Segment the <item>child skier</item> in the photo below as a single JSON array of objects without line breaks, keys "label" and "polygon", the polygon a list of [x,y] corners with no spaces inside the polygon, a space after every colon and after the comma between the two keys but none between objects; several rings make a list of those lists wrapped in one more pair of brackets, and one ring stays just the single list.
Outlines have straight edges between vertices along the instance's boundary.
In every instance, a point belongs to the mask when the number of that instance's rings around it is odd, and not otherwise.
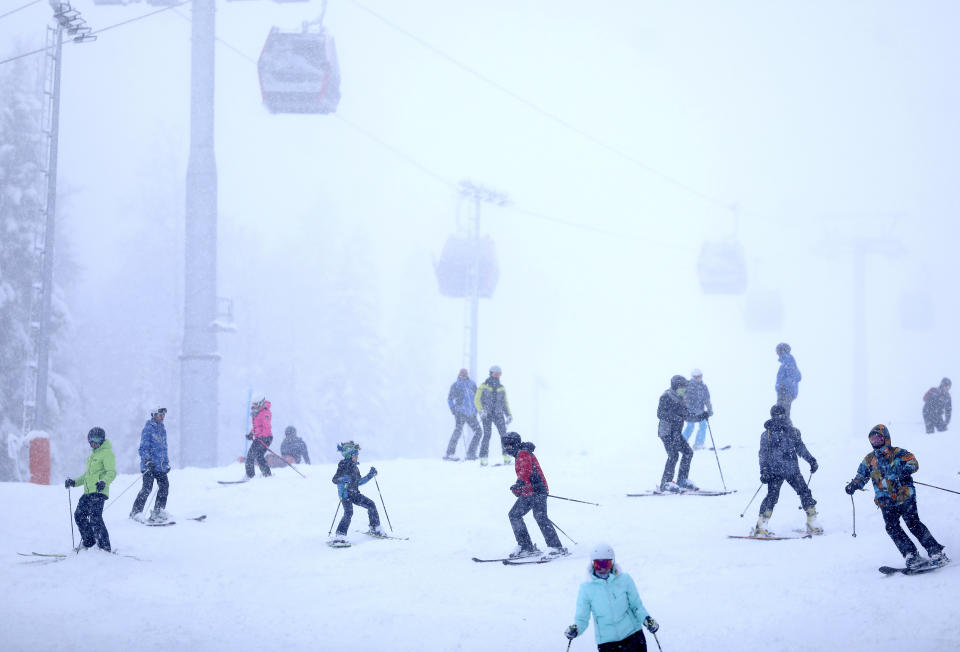
[{"label": "child skier", "polygon": [[[907,568],[914,568],[928,564],[945,565],[949,560],[943,551],[943,546],[939,544],[919,518],[912,476],[920,467],[914,455],[905,449],[892,447],[889,430],[884,424],[877,424],[867,435],[874,450],[866,456],[860,464],[856,475],[845,487],[846,494],[852,495],[858,489],[862,489],[870,478],[873,482],[875,493],[874,501],[879,507],[884,519],[886,531],[904,557]],[[929,562],[920,558],[916,546],[907,536],[899,524],[901,517],[911,532],[921,543],[929,555]]]},{"label": "child skier", "polygon": [[386,532],[381,528],[377,509],[374,502],[360,493],[359,486],[366,483],[377,475],[377,470],[371,466],[368,475],[361,477],[357,462],[360,448],[359,444],[349,441],[337,445],[338,450],[343,456],[331,481],[338,486],[338,494],[342,504],[344,513],[337,528],[335,538],[329,543],[334,546],[344,546],[350,544],[346,537],[353,513],[353,505],[357,504],[367,510],[369,522],[369,534],[376,536],[387,536]]},{"label": "child skier", "polygon": [[817,522],[816,502],[799,469],[797,458],[801,457],[810,464],[810,473],[816,472],[818,468],[817,461],[809,452],[802,440],[800,432],[786,416],[786,409],[778,404],[771,407],[770,412],[771,418],[764,423],[764,431],[761,436],[759,455],[760,481],[768,487],[767,494],[761,504],[758,522],[750,534],[754,536],[770,536],[774,535],[766,526],[778,501],[780,489],[785,479],[800,497],[801,504],[807,515],[807,532],[811,534],[822,534],[823,530]]},{"label": "child skier", "polygon": [[600,544],[593,549],[587,580],[579,588],[576,607],[575,623],[566,629],[565,636],[571,641],[587,629],[592,612],[594,620],[596,641],[600,652],[612,651],[625,652],[646,652],[647,648],[642,628],[646,627],[652,634],[659,630],[659,625],[647,612],[638,594],[635,584],[630,575],[622,571],[616,563],[613,548],[606,544]]},{"label": "child skier", "polygon": [[505,454],[516,458],[515,467],[517,482],[509,488],[517,498],[508,515],[518,546],[508,557],[515,558],[533,556],[540,552],[532,542],[528,531],[523,521],[524,515],[531,511],[542,533],[549,550],[548,554],[554,556],[568,554],[559,539],[547,513],[547,497],[549,490],[547,482],[536,457],[533,453],[535,445],[529,442],[522,442],[519,433],[509,432],[501,439]]},{"label": "child skier", "polygon": [[110,442],[105,439],[105,431],[99,427],[94,427],[88,432],[87,439],[92,451],[87,459],[85,473],[75,479],[67,478],[64,483],[66,488],[82,485],[85,493],[79,499],[74,517],[81,537],[81,544],[76,550],[92,548],[95,544],[107,552],[111,551],[109,535],[102,517],[103,508],[108,496],[108,486],[116,478],[115,458]]},{"label": "child skier", "polygon": [[246,479],[251,479],[255,476],[254,464],[258,465],[263,477],[269,477],[271,473],[270,468],[265,459],[265,454],[273,439],[272,432],[272,421],[271,402],[263,397],[251,403],[252,429],[245,437],[252,442],[247,452],[245,463]]}]

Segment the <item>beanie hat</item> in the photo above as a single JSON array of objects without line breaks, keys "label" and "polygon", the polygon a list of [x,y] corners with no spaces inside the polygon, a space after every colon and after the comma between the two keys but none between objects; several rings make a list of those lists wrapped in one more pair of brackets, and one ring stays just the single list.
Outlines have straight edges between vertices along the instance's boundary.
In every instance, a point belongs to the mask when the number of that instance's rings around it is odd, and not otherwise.
[{"label": "beanie hat", "polygon": [[770,408],[770,416],[774,418],[786,416],[786,409],[781,405],[777,404]]},{"label": "beanie hat", "polygon": [[776,350],[776,354],[788,354],[791,352],[791,348],[789,344],[781,342],[777,345]]},{"label": "beanie hat", "polygon": [[671,378],[670,385],[670,389],[675,390],[681,387],[686,387],[688,383],[686,378],[680,375],[675,375]]},{"label": "beanie hat", "polygon": [[461,377],[465,378],[469,376],[469,371],[465,368],[461,368],[459,371],[458,376]]},{"label": "beanie hat", "polygon": [[292,426],[287,426],[285,429],[285,436],[291,436],[296,435],[297,431],[295,427],[291,425]]}]

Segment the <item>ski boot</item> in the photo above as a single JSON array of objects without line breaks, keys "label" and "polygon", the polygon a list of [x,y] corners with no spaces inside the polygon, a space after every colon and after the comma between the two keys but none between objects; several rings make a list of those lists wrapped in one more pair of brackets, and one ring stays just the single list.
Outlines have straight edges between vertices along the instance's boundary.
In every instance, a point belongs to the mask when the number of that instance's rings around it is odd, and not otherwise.
[{"label": "ski boot", "polygon": [[540,554],[540,550],[534,545],[528,547],[518,546],[508,555],[508,559],[521,559],[536,556]]},{"label": "ski boot", "polygon": [[757,524],[751,531],[750,536],[767,537],[775,536],[774,533],[767,528],[770,519],[772,515],[771,510],[760,514]]},{"label": "ski boot", "polygon": [[566,556],[570,554],[568,550],[561,546],[559,547],[549,547],[546,553],[547,557],[555,557]]},{"label": "ski boot", "polygon": [[150,516],[147,520],[151,523],[161,523],[165,522],[169,520],[169,515],[163,508],[157,508],[152,511]]},{"label": "ski boot", "polygon": [[658,491],[662,493],[679,493],[682,491],[681,487],[672,481],[667,482],[663,483],[658,487]]},{"label": "ski boot", "polygon": [[817,513],[815,507],[812,506],[806,509],[807,518],[806,529],[808,534],[815,535],[823,535],[823,528],[819,525]]},{"label": "ski boot", "polygon": [[480,460],[480,465],[483,466],[488,466],[488,458],[484,457],[481,457]]},{"label": "ski boot", "polygon": [[928,562],[921,557],[919,555],[917,552],[911,552],[904,556],[905,564],[908,569],[916,569],[925,566]]},{"label": "ski boot", "polygon": [[699,488],[695,485],[687,478],[678,479],[676,483],[683,491],[699,491]]},{"label": "ski boot", "polygon": [[503,461],[504,465],[509,465],[512,461],[512,457],[506,454],[503,454]]},{"label": "ski boot", "polygon": [[940,551],[929,555],[929,560],[932,565],[941,566],[945,565],[950,562],[949,558],[947,556],[943,551],[943,548]]}]

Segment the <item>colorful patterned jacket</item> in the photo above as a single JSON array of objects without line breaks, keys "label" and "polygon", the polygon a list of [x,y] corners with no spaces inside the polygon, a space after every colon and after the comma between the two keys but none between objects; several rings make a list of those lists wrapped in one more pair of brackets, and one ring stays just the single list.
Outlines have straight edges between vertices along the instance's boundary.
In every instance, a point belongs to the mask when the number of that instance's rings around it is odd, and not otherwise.
[{"label": "colorful patterned jacket", "polygon": [[873,482],[875,494],[875,503],[879,506],[889,506],[903,504],[915,499],[915,492],[912,476],[920,467],[914,455],[905,449],[890,446],[890,437],[886,437],[883,447],[868,454],[860,464],[856,476],[852,481],[857,488],[863,488],[869,479]]}]

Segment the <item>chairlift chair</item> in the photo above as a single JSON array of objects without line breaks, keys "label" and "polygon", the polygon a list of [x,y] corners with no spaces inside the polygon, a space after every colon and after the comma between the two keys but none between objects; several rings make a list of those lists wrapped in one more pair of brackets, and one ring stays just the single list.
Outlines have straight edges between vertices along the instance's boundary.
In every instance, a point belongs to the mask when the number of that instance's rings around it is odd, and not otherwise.
[{"label": "chairlift chair", "polygon": [[271,113],[328,114],[335,112],[340,99],[340,75],[334,40],[322,27],[315,31],[310,31],[306,22],[300,32],[282,32],[276,27],[271,29],[258,60],[258,69],[263,102]]}]

